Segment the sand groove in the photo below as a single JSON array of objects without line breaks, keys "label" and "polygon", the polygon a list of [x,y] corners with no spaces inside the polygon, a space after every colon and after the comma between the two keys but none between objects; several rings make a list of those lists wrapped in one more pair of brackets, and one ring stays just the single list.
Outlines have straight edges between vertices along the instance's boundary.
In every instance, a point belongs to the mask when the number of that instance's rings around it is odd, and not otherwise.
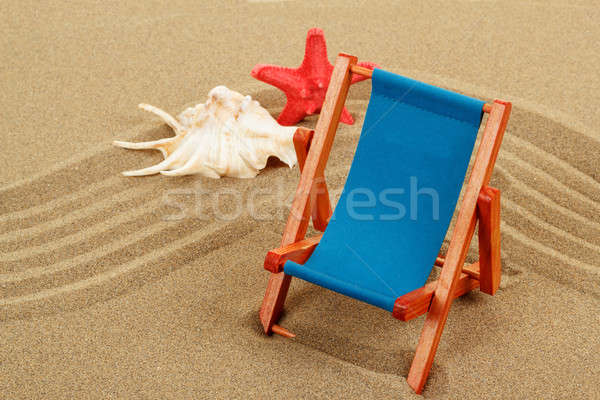
[{"label": "sand groove", "polygon": [[23,258],[35,257],[58,250],[61,248],[72,244],[81,242],[100,233],[109,231],[115,227],[122,224],[135,219],[153,209],[161,203],[162,199],[154,199],[136,207],[119,214],[114,215],[104,220],[97,221],[97,223],[86,227],[84,230],[78,230],[71,233],[56,240],[42,244],[9,252],[3,253],[3,262],[11,262],[20,260]]},{"label": "sand groove", "polygon": [[510,225],[506,222],[502,222],[501,229],[502,233],[511,236],[522,243],[539,251],[553,258],[555,258],[569,265],[579,268],[584,271],[597,275],[600,275],[600,268],[597,266],[573,259],[573,258],[566,256],[553,248],[544,245],[531,238],[517,228]]},{"label": "sand groove", "polygon": [[22,185],[3,191],[2,195],[3,201],[0,205],[0,215],[10,214],[18,212],[24,212],[33,207],[44,207],[48,202],[59,201],[64,196],[70,196],[69,193],[74,193],[77,197],[80,193],[84,194],[91,182],[103,182],[102,186],[116,182],[115,173],[111,170],[117,167],[117,171],[125,167],[131,156],[127,154],[115,162],[108,168],[105,162],[111,150],[107,150],[85,159],[75,168],[66,168],[58,170],[55,174],[44,176],[38,180],[29,181]]},{"label": "sand groove", "polygon": [[62,228],[72,225],[77,225],[81,226],[85,223],[86,217],[92,216],[97,212],[102,212],[109,214],[112,208],[117,208],[123,203],[139,201],[141,199],[150,199],[149,194],[155,193],[155,189],[150,185],[126,189],[118,194],[118,196],[112,196],[92,203],[87,206],[76,209],[65,215],[54,218],[46,222],[42,222],[36,225],[26,228],[17,229],[0,235],[0,246],[8,244],[12,242],[22,242],[38,235]]},{"label": "sand groove", "polygon": [[596,230],[600,231],[600,223],[590,220],[576,211],[559,204],[544,194],[538,191],[530,184],[510,173],[507,168],[503,167],[501,162],[496,165],[496,170],[509,180],[512,184],[511,191],[518,191],[530,196],[545,206],[550,208],[554,211],[560,213],[582,225],[586,225]]},{"label": "sand groove", "polygon": [[[507,144],[517,151],[521,159],[528,158],[531,154],[538,160],[544,160],[543,169],[551,174],[557,169],[563,170],[563,174],[557,174],[556,179],[560,179],[561,175],[572,178],[583,183],[582,188],[587,189],[594,193],[595,197],[600,196],[600,183],[592,177],[569,163],[547,152],[533,144],[515,135],[507,135],[505,139],[505,145]],[[572,184],[574,179],[567,179],[565,184]]]},{"label": "sand groove", "polygon": [[538,168],[530,163],[519,158],[519,157],[507,150],[503,149],[498,158],[504,163],[511,163],[519,168],[524,174],[533,175],[538,179],[545,181],[548,185],[541,185],[540,189],[544,189],[548,191],[552,185],[556,190],[549,192],[557,196],[562,196],[567,202],[570,200],[579,202],[585,204],[582,208],[587,211],[589,208],[594,209],[589,211],[587,215],[597,219],[600,214],[600,204],[581,192],[571,188],[559,181],[546,172]]},{"label": "sand groove", "polygon": [[[158,184],[164,188],[148,194],[147,185],[125,190],[125,196],[115,199],[106,199],[76,211],[64,220],[58,220],[49,224],[43,224],[27,231],[45,233],[44,228],[50,228],[64,224],[74,229],[66,235],[38,246],[33,246],[6,253],[0,264],[5,272],[0,274],[0,284],[6,305],[38,300],[58,294],[68,293],[71,289],[78,290],[107,281],[130,270],[147,259],[141,249],[154,248],[151,254],[166,254],[160,249],[170,249],[175,239],[180,246],[186,246],[194,241],[206,229],[216,229],[221,230],[230,225],[241,232],[247,229],[244,225],[235,228],[235,221],[239,224],[244,218],[225,222],[218,220],[205,229],[206,222],[189,217],[178,221],[166,221],[161,212],[162,199],[161,193],[171,193],[166,185]],[[85,217],[108,205],[110,210],[105,219],[97,219],[80,230],[77,224],[67,224],[77,221],[77,217]],[[119,210],[109,206],[116,201],[120,203],[127,198],[134,199],[142,199],[146,201],[136,207]],[[248,181],[228,180],[232,183],[238,183],[242,191],[248,188]],[[193,237],[188,238],[186,233],[182,240],[179,232],[191,232]],[[266,199],[272,198],[282,194],[273,192]],[[217,185],[217,181],[208,181],[208,186]],[[137,264],[131,260],[131,254],[136,255]],[[123,229],[126,224],[134,224],[131,228]],[[111,265],[119,266],[110,270]],[[123,260],[123,267],[119,260]]]},{"label": "sand groove", "polygon": [[[600,264],[600,253],[595,250],[589,250],[588,247],[581,244],[582,239],[567,237],[565,233],[560,229],[552,225],[546,223],[539,225],[532,219],[525,217],[523,213],[517,212],[514,208],[503,206],[502,211],[503,219],[521,232],[537,242],[546,246],[551,247],[574,260],[579,260],[587,263],[596,264]],[[585,254],[580,250],[585,249]]]},{"label": "sand groove", "polygon": [[150,251],[141,256],[107,271],[86,279],[55,288],[43,289],[31,294],[16,297],[0,298],[0,306],[13,305],[29,301],[41,300],[48,297],[83,289],[91,286],[98,285],[133,270],[141,267],[146,263],[163,254],[172,252],[187,246],[212,234],[218,230],[224,228],[228,224],[216,223],[212,223],[200,231],[191,234],[183,238],[174,241],[161,248]]},{"label": "sand groove", "polygon": [[0,274],[0,283],[14,282],[39,277],[43,275],[55,273],[69,268],[73,268],[79,265],[87,263],[115,251],[134,244],[147,237],[163,230],[169,225],[167,222],[158,222],[145,227],[135,233],[103,245],[99,246],[92,250],[52,264],[42,265],[25,269],[15,272],[6,272]]},{"label": "sand groove", "polygon": [[[16,220],[39,215],[49,209],[58,207],[74,200],[89,196],[91,194],[98,192],[100,193],[104,190],[111,187],[121,180],[121,178],[117,176],[108,177],[110,178],[95,182],[76,191],[67,194],[49,201],[43,204],[37,205],[24,209],[5,213],[0,215],[0,222],[11,219]],[[43,185],[38,185],[38,189],[43,189]],[[0,196],[2,193],[0,190]]]},{"label": "sand groove", "polygon": [[567,240],[575,244],[585,247],[600,254],[600,246],[591,243],[564,230],[559,228],[554,225],[543,220],[508,198],[502,198],[503,206],[516,212],[521,216],[555,235]]}]

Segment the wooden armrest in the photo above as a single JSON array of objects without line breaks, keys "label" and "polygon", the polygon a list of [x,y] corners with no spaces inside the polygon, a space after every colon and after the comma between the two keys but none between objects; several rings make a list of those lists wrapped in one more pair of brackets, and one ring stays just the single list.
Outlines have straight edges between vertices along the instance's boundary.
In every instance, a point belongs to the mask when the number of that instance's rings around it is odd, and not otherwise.
[{"label": "wooden armrest", "polygon": [[[393,317],[403,321],[408,321],[426,313],[429,309],[438,281],[433,281],[420,288],[414,290],[396,299],[392,313]],[[454,293],[454,298],[459,297],[478,287],[480,282],[471,276],[479,276],[479,265],[476,263],[468,266],[464,266]]]},{"label": "wooden armrest", "polygon": [[287,260],[291,260],[302,265],[309,258],[320,241],[322,235],[321,235],[306,239],[269,251],[265,259],[264,266],[265,269],[274,273],[278,273],[283,271],[283,265]]}]

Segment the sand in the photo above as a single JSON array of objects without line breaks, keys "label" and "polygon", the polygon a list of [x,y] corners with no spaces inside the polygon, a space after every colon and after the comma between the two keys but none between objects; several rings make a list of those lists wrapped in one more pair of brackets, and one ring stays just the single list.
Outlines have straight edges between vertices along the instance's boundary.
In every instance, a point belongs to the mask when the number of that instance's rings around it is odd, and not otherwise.
[{"label": "sand", "polygon": [[[495,298],[476,292],[455,301],[424,394],[425,398],[572,398],[598,398],[600,354],[600,167],[600,112],[599,45],[600,8],[592,2],[455,1],[451,3],[372,2],[262,1],[206,3],[185,0],[166,2],[2,2],[0,29],[0,97],[2,144],[0,160],[0,398],[415,398],[405,380],[424,318],[399,323],[386,312],[298,280],[293,282],[282,324],[298,335],[294,340],[262,335],[257,315],[268,275],[261,267],[265,252],[278,244],[299,172],[274,161],[254,180],[150,177],[125,179],[118,172],[158,163],[161,154],[117,149],[109,145],[113,139],[147,140],[170,136],[169,128],[135,107],[143,101],[175,113],[204,98],[219,83],[256,98],[276,116],[285,105],[282,93],[248,76],[255,62],[297,66],[302,58],[306,30],[316,25],[326,32],[331,60],[339,50],[355,54],[362,60],[378,62],[388,70],[485,99],[504,98],[515,106],[492,183],[503,191],[503,284]],[[342,188],[362,122],[371,84],[364,82],[352,87],[347,104],[357,123],[339,128],[326,176],[333,193]],[[242,200],[217,202],[222,209],[215,211],[209,195],[204,195],[202,216],[190,209],[179,219],[173,201],[192,208],[197,189],[213,194],[235,189]],[[258,217],[250,213],[245,202],[256,194]],[[314,126],[314,116],[302,124]]]}]

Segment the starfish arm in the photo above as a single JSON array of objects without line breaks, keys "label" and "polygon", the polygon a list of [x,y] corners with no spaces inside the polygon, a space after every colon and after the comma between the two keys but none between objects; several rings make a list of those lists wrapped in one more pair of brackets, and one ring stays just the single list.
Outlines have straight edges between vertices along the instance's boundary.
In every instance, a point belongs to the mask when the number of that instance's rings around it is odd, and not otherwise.
[{"label": "starfish arm", "polygon": [[341,114],[340,118],[340,122],[350,125],[354,124],[354,120],[352,116],[348,110],[344,107]]},{"label": "starfish arm", "polygon": [[306,40],[305,53],[300,69],[313,76],[329,77],[333,69],[333,67],[328,60],[326,43],[323,30],[317,28],[313,28],[308,31]]},{"label": "starfish arm", "polygon": [[307,114],[304,108],[302,103],[289,98],[284,108],[276,121],[281,125],[286,126],[291,126],[302,120]]},{"label": "starfish arm", "polygon": [[264,82],[272,85],[286,92],[295,90],[303,85],[303,80],[296,69],[272,65],[257,64],[251,71],[251,75],[255,78]]},{"label": "starfish arm", "polygon": [[[379,68],[379,65],[375,63],[369,62],[361,62],[357,63],[358,66],[370,69]],[[353,74],[352,77],[351,84],[352,84],[368,79],[367,77],[357,74]]]}]

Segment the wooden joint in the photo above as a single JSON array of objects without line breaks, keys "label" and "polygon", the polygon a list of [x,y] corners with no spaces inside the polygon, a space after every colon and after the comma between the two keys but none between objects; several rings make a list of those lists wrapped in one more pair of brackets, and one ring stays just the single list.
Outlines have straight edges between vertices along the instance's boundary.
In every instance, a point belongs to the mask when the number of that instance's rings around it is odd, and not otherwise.
[{"label": "wooden joint", "polygon": [[[436,289],[439,281],[433,281],[396,299],[392,313],[393,317],[403,321],[407,321],[415,318],[428,312]],[[479,281],[464,273],[461,274],[453,294],[453,298],[459,297],[471,291],[479,286]]]},{"label": "wooden joint", "polygon": [[283,265],[280,261],[282,257],[278,254],[272,250],[267,253],[265,258],[264,265],[264,269],[273,273],[278,273],[283,272]]},{"label": "wooden joint", "polygon": [[264,262],[264,268],[273,273],[283,272],[283,267],[286,261],[289,260],[293,261],[299,264],[304,264],[313,253],[322,236],[321,235],[306,239],[272,250],[268,252]]},{"label": "wooden joint", "polygon": [[[473,279],[478,280],[480,279],[480,269],[479,262],[475,262],[475,263],[469,265],[465,265],[463,266],[461,271]],[[443,267],[445,260],[446,259],[442,256],[438,256],[435,261],[434,265],[438,267]]]}]

